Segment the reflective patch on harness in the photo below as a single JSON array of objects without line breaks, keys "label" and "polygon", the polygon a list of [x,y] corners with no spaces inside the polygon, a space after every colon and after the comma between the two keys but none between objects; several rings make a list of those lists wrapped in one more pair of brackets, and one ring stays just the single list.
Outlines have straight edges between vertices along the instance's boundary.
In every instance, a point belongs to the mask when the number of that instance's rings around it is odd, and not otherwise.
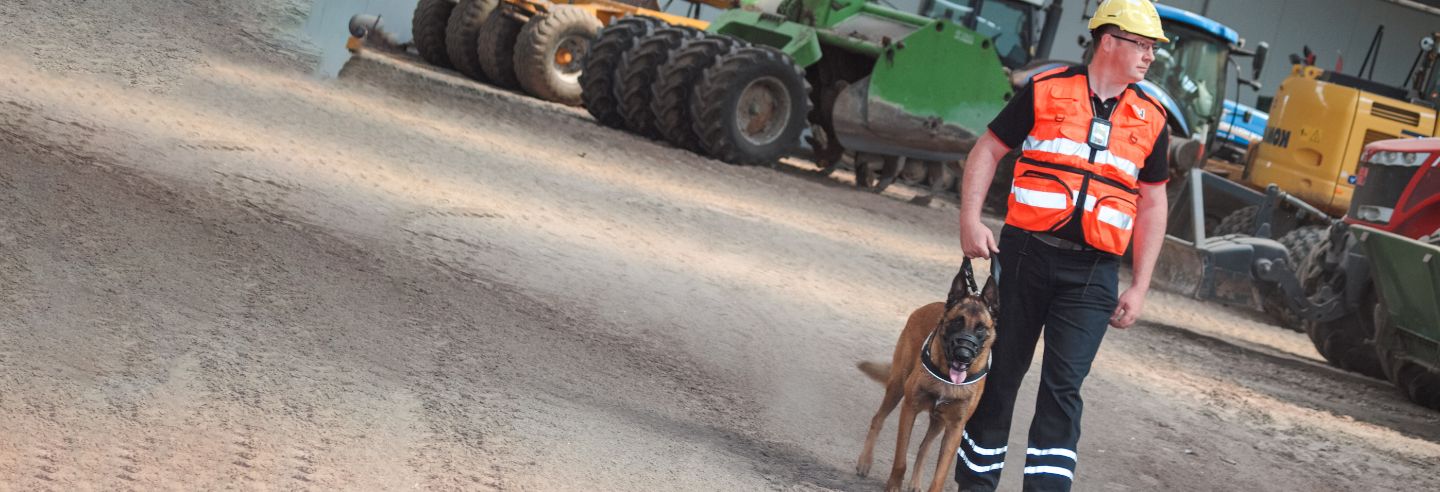
[{"label": "reflective patch on harness", "polygon": [[1016,202],[1038,208],[1057,209],[1063,210],[1069,207],[1068,197],[1063,193],[1034,190],[1016,187],[1012,186],[1012,192],[1015,196]]},{"label": "reflective patch on harness", "polygon": [[1133,218],[1117,209],[1101,206],[1097,212],[1097,220],[1123,230],[1130,230],[1133,225]]}]

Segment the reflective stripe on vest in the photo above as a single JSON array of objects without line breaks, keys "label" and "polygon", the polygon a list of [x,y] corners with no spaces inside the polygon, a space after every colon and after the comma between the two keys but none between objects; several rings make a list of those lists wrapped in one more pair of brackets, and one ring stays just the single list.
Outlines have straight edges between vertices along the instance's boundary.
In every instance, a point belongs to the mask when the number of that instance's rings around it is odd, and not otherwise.
[{"label": "reflective stripe on vest", "polygon": [[[1022,151],[1036,151],[1066,155],[1088,160],[1092,149],[1087,143],[1061,138],[1042,141],[1032,137],[1027,137],[1022,147]],[[1134,180],[1138,180],[1139,167],[1129,160],[1115,155],[1108,150],[1097,151],[1093,163],[1112,166]]]},{"label": "reflective stripe on vest", "polygon": [[1015,200],[1020,203],[1035,207],[1051,209],[1069,209],[1069,203],[1065,194],[1059,193],[1028,189],[1016,187],[1012,187],[1012,192],[1015,196]]},{"label": "reflective stripe on vest", "polygon": [[1100,207],[1096,218],[1100,221],[1111,225],[1123,230],[1131,230],[1133,226],[1133,218],[1116,209],[1109,207]]}]

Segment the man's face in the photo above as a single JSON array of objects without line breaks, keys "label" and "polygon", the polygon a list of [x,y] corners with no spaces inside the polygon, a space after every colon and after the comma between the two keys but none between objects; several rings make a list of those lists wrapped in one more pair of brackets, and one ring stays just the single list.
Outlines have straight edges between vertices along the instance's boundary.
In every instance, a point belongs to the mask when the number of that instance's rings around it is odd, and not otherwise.
[{"label": "man's face", "polygon": [[1115,32],[1107,35],[1111,40],[1114,66],[1118,72],[1124,74],[1130,83],[1138,82],[1143,79],[1150,65],[1154,59],[1154,52],[1155,40],[1123,32]]}]

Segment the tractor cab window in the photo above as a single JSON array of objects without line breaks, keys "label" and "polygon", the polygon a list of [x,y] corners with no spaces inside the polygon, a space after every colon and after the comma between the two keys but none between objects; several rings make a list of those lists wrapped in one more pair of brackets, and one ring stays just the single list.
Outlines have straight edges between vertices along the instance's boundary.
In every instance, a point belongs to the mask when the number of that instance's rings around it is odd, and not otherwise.
[{"label": "tractor cab window", "polygon": [[1004,66],[1013,70],[1030,62],[1034,33],[1032,27],[1031,13],[1034,7],[1017,0],[921,0],[920,14],[927,17],[958,23],[990,39]]},{"label": "tractor cab window", "polygon": [[1192,135],[1205,136],[1214,130],[1216,121],[1222,109],[1221,105],[1224,95],[1220,91],[1224,85],[1225,65],[1228,47],[1225,42],[1208,35],[1182,28],[1172,28],[1165,31],[1170,42],[1157,44],[1154,53],[1154,59],[1145,78],[1159,86],[1173,98],[1191,129]]},{"label": "tractor cab window", "polygon": [[1030,61],[1031,32],[1030,25],[1031,8],[1023,4],[993,0],[982,2],[974,29],[982,35],[992,39],[996,51],[1005,66],[1014,69],[1024,65]]}]

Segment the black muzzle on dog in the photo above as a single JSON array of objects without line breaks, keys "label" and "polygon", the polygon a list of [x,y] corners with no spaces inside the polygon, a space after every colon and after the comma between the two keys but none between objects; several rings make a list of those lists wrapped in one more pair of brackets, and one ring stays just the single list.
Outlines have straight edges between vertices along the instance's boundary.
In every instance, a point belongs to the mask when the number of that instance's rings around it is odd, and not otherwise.
[{"label": "black muzzle on dog", "polygon": [[984,337],[974,333],[952,333],[947,334],[945,342],[946,353],[952,364],[960,364],[968,367],[979,354],[983,347]]}]

